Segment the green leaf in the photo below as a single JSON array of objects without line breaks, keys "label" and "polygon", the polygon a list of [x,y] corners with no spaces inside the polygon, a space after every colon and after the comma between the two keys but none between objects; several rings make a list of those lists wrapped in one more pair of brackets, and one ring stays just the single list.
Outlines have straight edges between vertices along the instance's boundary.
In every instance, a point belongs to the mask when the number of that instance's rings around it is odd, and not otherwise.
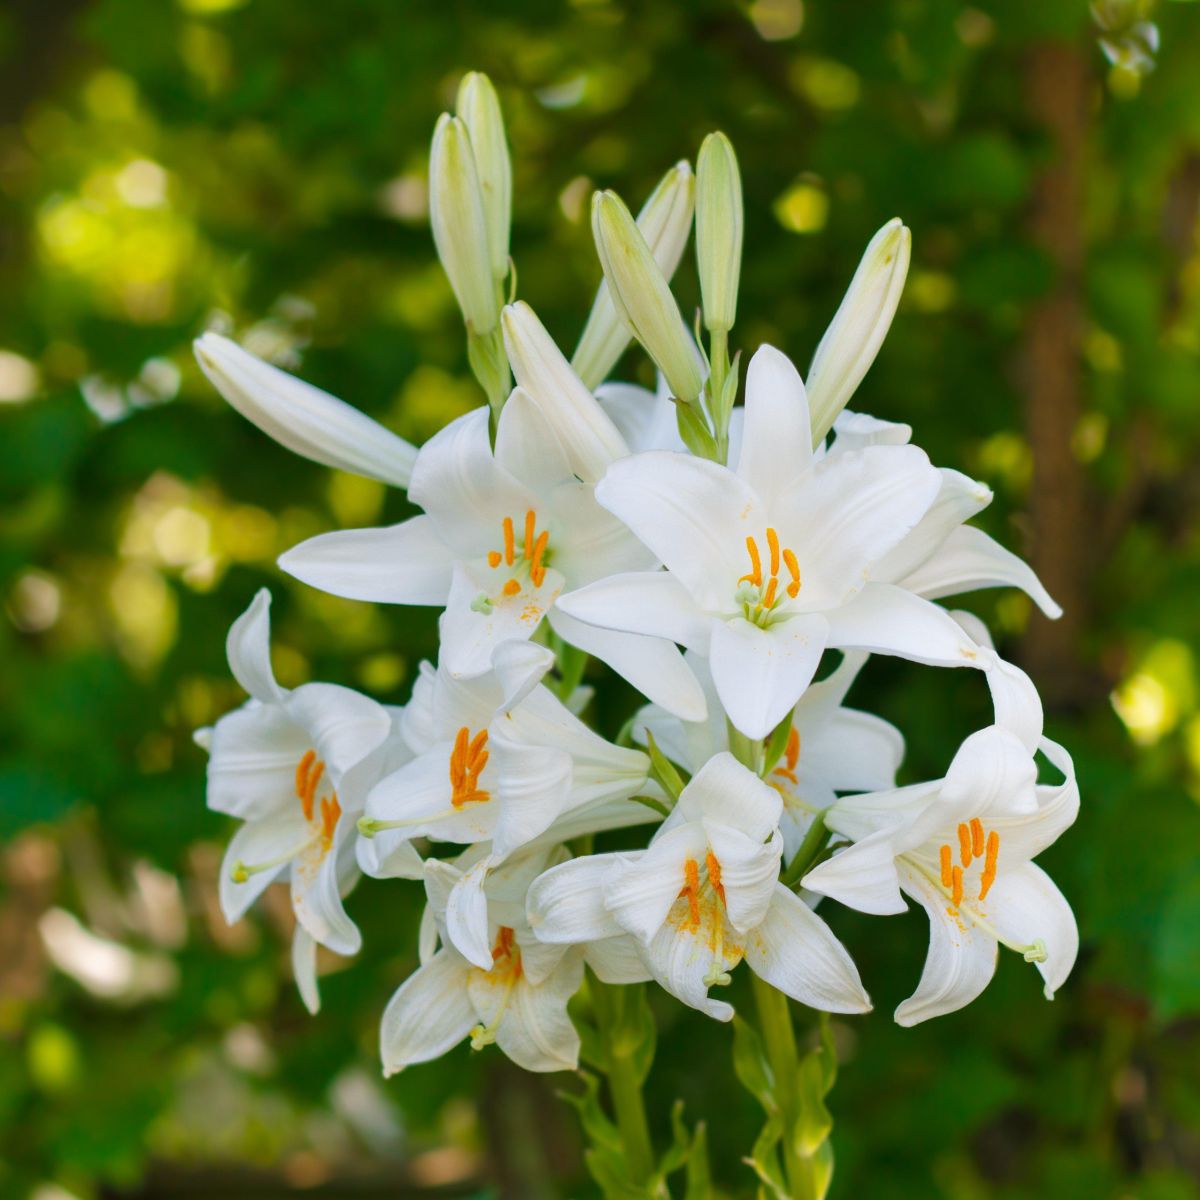
[{"label": "green leaf", "polygon": [[750,1155],[744,1160],[755,1172],[758,1178],[765,1186],[773,1200],[793,1200],[786,1184],[776,1150],[783,1133],[782,1118],[776,1113],[770,1117],[757,1137]]},{"label": "green leaf", "polygon": [[651,761],[651,774],[673,801],[677,801],[686,783],[680,772],[661,751],[651,731],[647,728],[646,732],[648,753]]},{"label": "green leaf", "polygon": [[770,1116],[780,1111],[774,1092],[774,1078],[760,1036],[753,1026],[736,1014],[733,1020],[734,1037],[733,1050],[733,1063],[736,1075],[742,1084],[759,1102]]},{"label": "green leaf", "polygon": [[76,793],[54,775],[43,768],[32,764],[16,763],[0,768],[0,836],[11,837],[31,825],[58,821],[77,800]]}]

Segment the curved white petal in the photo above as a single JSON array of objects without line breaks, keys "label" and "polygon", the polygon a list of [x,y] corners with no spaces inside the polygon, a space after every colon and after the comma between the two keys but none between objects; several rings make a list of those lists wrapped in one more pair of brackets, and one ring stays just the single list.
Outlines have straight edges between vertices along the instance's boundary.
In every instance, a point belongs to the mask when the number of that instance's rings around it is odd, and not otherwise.
[{"label": "curved white petal", "polygon": [[940,487],[940,476],[923,452],[914,446],[875,446],[826,458],[800,477],[779,497],[780,537],[797,555],[802,584],[796,603],[807,610],[827,610],[845,604],[866,582],[874,565],[908,534],[929,509]]},{"label": "curved white petal", "polygon": [[803,877],[802,884],[807,889],[828,896],[849,907],[876,915],[892,915],[906,911],[907,907],[900,893],[900,884],[891,830],[884,829],[869,835],[852,845],[838,851]]},{"label": "curved white petal", "polygon": [[552,522],[549,554],[555,567],[575,588],[620,572],[650,570],[658,564],[655,556],[620,519],[597,503],[594,484],[571,480],[558,485],[549,495]]},{"label": "curved white petal", "polygon": [[906,424],[884,421],[867,414],[843,409],[834,421],[833,429],[835,437],[828,452],[832,454],[865,448],[870,445],[903,445],[911,441],[912,427]]},{"label": "curved white petal", "polygon": [[1029,945],[1042,942],[1046,957],[1034,961],[1045,982],[1044,990],[1047,999],[1052,999],[1072,970],[1078,953],[1079,936],[1074,914],[1062,893],[1044,871],[1032,863],[1025,863],[999,874],[988,895],[986,905],[988,919],[1002,938],[1011,943]]},{"label": "curved white petal", "polygon": [[538,685],[553,667],[556,660],[554,652],[548,647],[519,639],[499,642],[492,655],[492,666],[501,689],[504,709],[513,709],[520,705]]},{"label": "curved white petal", "polygon": [[403,488],[408,486],[417,453],[413,446],[358,410],[323,391],[257,358],[230,340],[208,332],[194,342],[194,352],[202,370],[233,408],[289,450],[321,464],[361,475]]},{"label": "curved white petal", "polygon": [[253,698],[265,704],[281,700],[284,694],[274,677],[270,657],[270,615],[271,594],[266,588],[261,588],[248,607],[234,622],[227,635],[226,650],[231,671],[238,684]]},{"label": "curved white petal", "polygon": [[565,481],[575,478],[572,463],[553,424],[547,420],[529,393],[520,387],[515,387],[505,402],[497,426],[494,454],[497,462],[516,480],[543,496]]},{"label": "curved white petal", "polygon": [[572,763],[571,756],[559,747],[523,745],[493,734],[489,745],[496,767],[498,781],[493,802],[501,805],[493,836],[494,853],[498,857],[505,856],[544,832],[564,809],[571,785]]},{"label": "curved white petal", "polygon": [[[293,861],[291,872],[292,903],[298,920],[316,941],[340,954],[349,955],[357,953],[361,947],[361,934],[344,910],[338,872],[338,846],[324,853],[316,845]],[[352,826],[347,829],[347,818],[343,817],[337,834],[338,838],[353,837]]]},{"label": "curved white petal", "polygon": [[[470,679],[490,671],[495,648],[503,642],[530,638],[558,596],[564,584],[562,574],[547,568],[540,587],[534,585],[531,578],[517,579],[520,589],[509,596],[502,592],[503,580],[488,568],[468,568],[460,563],[455,569],[450,593],[440,625],[442,641],[441,661],[452,676]],[[488,597],[490,607],[481,612],[478,598],[482,595]]]},{"label": "curved white petal", "polygon": [[555,605],[548,618],[554,631],[567,642],[602,661],[650,700],[682,719],[692,721],[703,720],[707,712],[703,689],[675,644],[666,639],[619,631],[602,630],[575,619]]},{"label": "curved white petal", "polygon": [[1016,736],[1009,731],[994,725],[971,735],[963,742],[951,763],[941,787],[941,800],[945,805],[969,806],[975,816],[986,817],[989,825],[994,817],[1036,813],[1038,808],[1035,787],[1037,774],[1036,765],[1030,753]]},{"label": "curved white petal", "polygon": [[948,612],[936,605],[894,585],[869,582],[849,603],[825,614],[829,623],[829,646],[837,648],[850,648],[896,656],[933,666],[981,666],[977,647]]},{"label": "curved white petal", "polygon": [[740,617],[730,621],[711,619],[710,663],[714,684],[730,722],[749,738],[765,738],[797,702],[813,678],[826,644],[828,625],[823,613],[802,613],[764,629]]},{"label": "curved white petal", "polygon": [[601,854],[581,857],[552,868],[540,875],[530,886],[527,899],[527,919],[536,937],[543,942],[570,944],[589,942],[620,936],[623,931],[604,904],[603,885],[605,877],[618,863],[618,854]]},{"label": "curved white petal", "polygon": [[351,689],[334,684],[313,683],[303,685],[290,693],[283,705],[290,719],[309,734],[312,746],[326,768],[337,780],[381,745],[390,732],[391,720],[386,710],[373,700]]},{"label": "curved white petal", "polygon": [[848,708],[839,708],[832,717],[807,735],[800,726],[800,761],[802,769],[822,779],[835,791],[868,791],[889,789],[895,786],[895,774],[903,759],[905,745],[903,736],[896,727],[875,715]]},{"label": "curved white petal", "polygon": [[1028,565],[981,530],[967,525],[952,531],[929,558],[898,580],[903,586],[920,595],[933,599],[991,587],[1016,587],[1026,592],[1048,618],[1056,619],[1062,615],[1062,609],[1052,598]]},{"label": "curved white petal", "polygon": [[740,832],[761,848],[777,827],[782,807],[780,794],[726,751],[713,756],[701,767],[682,792],[677,807],[680,817],[687,820],[705,819]]},{"label": "curved white petal", "polygon": [[1079,811],[1080,795],[1072,761],[1064,748],[1044,738],[1039,746],[1047,757],[1064,775],[1063,783],[1055,785],[1039,784],[1036,789],[1037,809],[1033,812],[998,813],[990,817],[988,823],[1000,836],[1000,863],[1028,861],[1050,846],[1074,823]]},{"label": "curved white petal", "polygon": [[659,984],[684,1003],[718,1020],[729,1021],[735,1012],[729,1003],[708,997],[709,979],[716,973],[731,970],[741,958],[741,948],[732,940],[733,931],[724,929],[724,917],[718,903],[701,904],[699,922],[693,926],[688,916],[686,900],[679,900],[676,912],[659,929],[645,950],[647,963]]},{"label": "curved white petal", "polygon": [[903,890],[925,908],[930,922],[930,946],[919,984],[912,996],[897,1007],[894,1018],[901,1026],[909,1026],[961,1009],[981,994],[994,974],[997,957],[997,944],[994,938],[947,906],[945,894],[921,873],[901,865]]},{"label": "curved white petal", "polygon": [[663,639],[706,653],[708,649],[710,627],[709,618],[696,604],[689,592],[675,576],[665,571],[639,571],[613,575],[561,596],[558,601],[558,611],[596,628],[611,629]]},{"label": "curved white petal", "polygon": [[293,933],[291,954],[294,978],[302,1001],[309,1013],[314,1015],[320,1010],[320,999],[317,978],[317,943],[302,925],[297,924]]},{"label": "curved white petal", "polygon": [[799,372],[787,356],[773,347],[763,344],[754,355],[747,370],[743,439],[736,471],[769,504],[802,472],[808,468],[812,455],[812,436],[807,398]]},{"label": "curved white petal", "polygon": [[[939,470],[941,481],[940,488],[930,508],[912,530],[876,564],[872,571],[872,577],[882,582],[901,582],[935,554],[940,555],[940,549],[957,528],[992,502],[993,494],[986,485],[956,471],[944,468]],[[912,588],[923,595],[923,590]]]},{"label": "curved white petal", "polygon": [[502,467],[493,454],[488,431],[488,411],[485,406],[465,414],[448,424],[420,449],[409,489],[409,498],[426,511],[440,538],[453,548],[458,557],[474,558],[502,545],[502,521],[508,515],[520,530],[526,511],[539,509],[537,494]]},{"label": "curved white petal", "polygon": [[654,977],[646,963],[644,955],[637,941],[630,935],[622,935],[589,942],[584,948],[585,962],[602,982],[612,984],[629,984],[649,981]]},{"label": "curved white petal", "polygon": [[717,464],[686,455],[653,450],[613,463],[595,490],[598,501],[625,522],[686,587],[700,606],[712,612],[729,608],[739,578],[747,569],[746,536],[760,533],[764,521],[761,502],[754,490],[733,472]]},{"label": "curved white petal", "polygon": [[719,864],[720,878],[729,923],[739,933],[744,934],[759,924],[766,916],[778,878],[783,845],[782,836],[774,829],[766,843],[738,829],[708,819],[704,824],[711,852]]},{"label": "curved white petal", "polygon": [[668,450],[682,453],[687,449],[679,436],[675,407],[671,400],[665,379],[659,374],[659,389],[655,393],[634,384],[614,382],[605,383],[596,389],[596,398],[617,427],[633,453],[648,450]]},{"label": "curved white petal", "polygon": [[493,962],[488,916],[488,900],[483,888],[494,859],[489,855],[474,864],[459,876],[451,888],[445,904],[445,921],[448,940],[468,961],[486,971],[491,969]]},{"label": "curved white petal", "polygon": [[444,605],[449,592],[454,556],[427,516],[421,515],[390,527],[337,531],[315,536],[286,551],[277,561],[280,568],[300,581],[336,596],[371,602],[425,605]]},{"label": "curved white petal", "polygon": [[827,1012],[858,1013],[870,1011],[871,1003],[852,958],[824,921],[802,900],[781,883],[776,883],[766,918],[746,937],[745,956],[748,964],[760,977],[785,994],[813,1008]]},{"label": "curved white petal", "polygon": [[[578,1065],[580,1038],[567,1012],[567,1002],[582,983],[583,960],[581,951],[570,951],[556,970],[542,983],[535,985],[523,978],[514,986],[496,1031],[496,1045],[517,1065],[528,1071],[545,1072],[575,1069]],[[482,1001],[480,980],[487,977],[474,972],[470,985],[472,1000],[482,1021],[492,1020],[499,1001],[493,988],[486,1004]]]},{"label": "curved white petal", "polygon": [[707,848],[707,840],[704,830],[698,823],[688,822],[668,831],[660,832],[644,852],[620,856],[618,863],[602,880],[604,903],[621,928],[648,944],[661,928],[686,881],[684,864],[689,858],[702,868]]},{"label": "curved white petal", "polygon": [[[226,921],[231,925],[240,919],[267,887],[284,873],[288,865],[287,856],[301,846],[308,837],[308,827],[297,802],[295,807],[264,819],[248,821],[235,833],[228,846],[222,860],[218,889],[221,908]],[[241,864],[251,867],[283,858],[277,865],[249,875],[245,882],[234,882],[235,870]]]},{"label": "curved white petal", "polygon": [[531,308],[522,301],[505,307],[501,319],[505,344],[516,381],[529,395],[566,449],[576,471],[585,482],[595,482],[602,476],[609,463],[628,454],[628,448],[617,429],[586,386],[576,375]]},{"label": "curved white petal", "polygon": [[394,993],[383,1014],[380,1033],[381,1054],[385,1075],[389,1077],[412,1063],[430,1061],[441,1056],[465,1038],[476,1023],[475,1011],[468,997],[467,976],[470,969],[463,959],[451,950],[442,949],[422,966]]},{"label": "curved white petal", "polygon": [[263,705],[252,701],[220,718],[212,729],[207,767],[207,805],[213,810],[244,819],[260,819],[296,804],[295,784],[297,764],[311,745],[308,735],[293,722],[280,705]]}]

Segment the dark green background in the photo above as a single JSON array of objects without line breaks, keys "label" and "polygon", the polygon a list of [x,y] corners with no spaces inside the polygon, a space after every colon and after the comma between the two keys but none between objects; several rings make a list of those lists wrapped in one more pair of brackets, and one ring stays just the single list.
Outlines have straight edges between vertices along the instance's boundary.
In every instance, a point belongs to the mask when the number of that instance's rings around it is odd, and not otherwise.
[{"label": "dark green background", "polygon": [[[907,298],[855,407],[910,423],[936,462],[978,475],[997,491],[980,523],[1035,562],[1070,614],[1051,627],[1018,595],[985,593],[968,601],[1048,692],[1048,731],[1075,753],[1084,800],[1079,823],[1044,860],[1076,908],[1084,942],[1076,974],[1049,1005],[1033,970],[1008,955],[985,997],[965,1012],[905,1031],[888,1014],[915,983],[926,944],[922,919],[831,914],[878,1005],[870,1018],[838,1022],[837,1198],[1200,1197],[1200,721],[1196,660],[1200,607],[1200,5],[1162,3],[1156,70],[1111,76],[1084,5],[1056,0],[807,0],[720,3],[236,0],[10,0],[0,12],[0,351],[0,628],[0,1195],[47,1200],[108,1194],[266,1197],[307,1186],[326,1196],[444,1194],[589,1196],[572,1116],[542,1081],[465,1050],[382,1085],[376,1074],[377,1017],[414,960],[418,889],[399,883],[363,885],[350,905],[368,940],[360,961],[324,977],[324,1012],[309,1020],[289,982],[286,906],[275,902],[230,932],[213,909],[214,876],[227,824],[203,809],[203,759],[189,735],[241,699],[224,668],[224,631],[260,585],[273,587],[280,677],[335,679],[399,703],[433,637],[433,614],[346,603],[300,588],[272,566],[277,553],[312,531],[401,518],[403,497],[292,458],[223,405],[190,360],[189,340],[214,320],[261,347],[292,348],[297,370],[417,441],[480,399],[466,369],[462,332],[421,212],[428,134],[465,68],[485,69],[500,88],[514,150],[518,289],[570,349],[599,277],[585,216],[592,187],[613,186],[634,204],[713,127],[730,133],[743,163],[748,226],[736,347],[772,340],[805,365],[873,229],[898,213],[914,231]],[[753,1195],[744,1154],[759,1125],[753,1101],[732,1082],[729,1031],[658,995],[661,1042],[649,1100],[660,1139],[675,1095],[708,1124],[715,1173],[730,1195]],[[908,779],[941,775],[959,739],[990,718],[978,676],[873,662],[854,698],[898,722],[909,738]],[[143,956],[104,997],[46,957],[70,921]],[[633,697],[618,686],[601,692],[598,719],[614,733]],[[698,299],[690,257],[675,288],[686,312]]]}]

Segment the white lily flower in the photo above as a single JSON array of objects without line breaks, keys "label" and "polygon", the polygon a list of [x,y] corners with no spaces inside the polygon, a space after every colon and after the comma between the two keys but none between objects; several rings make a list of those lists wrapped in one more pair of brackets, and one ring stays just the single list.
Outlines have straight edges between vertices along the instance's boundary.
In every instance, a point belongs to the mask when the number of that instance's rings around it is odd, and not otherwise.
[{"label": "white lily flower", "polygon": [[1049,999],[1069,975],[1078,951],[1078,931],[1070,906],[1052,881],[1031,861],[1073,823],[1080,803],[1071,757],[1060,746],[1043,738],[1040,749],[1065,778],[1059,785],[1037,785],[1035,764],[1028,749],[1010,732],[994,725],[966,739],[943,780],[841,799],[825,814],[828,826],[855,842],[806,874],[802,885],[866,912],[888,914],[906,910],[902,892],[925,907],[930,923],[930,949],[917,991],[896,1009],[895,1019],[907,1026],[963,1007],[982,992],[995,971],[998,944],[1014,950],[1038,966]]},{"label": "white lily flower", "polygon": [[494,1043],[519,1066],[538,1073],[576,1068],[581,1043],[565,1007],[581,984],[585,960],[602,980],[611,983],[636,983],[649,978],[629,938],[618,938],[602,949],[545,945],[532,936],[525,917],[525,899],[530,880],[562,853],[544,846],[518,855],[490,874],[483,895],[488,958],[481,964],[472,964],[458,952],[448,935],[449,911],[462,878],[480,859],[480,850],[467,851],[457,862],[431,861],[426,865],[427,910],[423,928],[421,967],[394,993],[381,1022],[381,1049],[385,1074],[391,1075],[410,1064],[435,1059],[469,1036],[475,1050]]},{"label": "white lily flower", "polygon": [[668,572],[640,572],[609,577],[559,599],[559,607],[580,621],[672,640],[708,657],[717,692],[733,724],[748,737],[765,737],[805,692],[825,647],[868,650],[940,665],[979,665],[976,648],[944,610],[895,585],[874,582],[873,567],[916,526],[936,498],[942,479],[922,451],[910,446],[879,446],[813,459],[804,387],[792,363],[778,351],[764,345],[756,354],[748,370],[744,433],[736,470],[673,452],[647,452],[614,463],[596,490],[597,500],[624,521],[667,566]]},{"label": "white lily flower", "polygon": [[341,954],[354,954],[361,945],[360,934],[343,909],[342,896],[354,867],[355,822],[372,776],[372,755],[388,738],[392,719],[380,705],[348,688],[323,683],[307,684],[290,691],[276,684],[269,658],[269,594],[264,588],[230,630],[226,649],[233,675],[252,698],[245,706],[221,718],[211,731],[208,771],[208,807],[245,821],[229,845],[221,868],[220,901],[228,922],[237,921],[273,880],[289,881],[296,918],[313,940]]},{"label": "white lily flower", "polygon": [[527,916],[538,939],[553,944],[593,944],[626,933],[635,936],[655,980],[685,1003],[723,1021],[733,1017],[732,1005],[708,996],[709,987],[729,983],[729,973],[744,957],[753,971],[782,992],[813,1007],[833,1012],[863,1012],[871,1006],[850,956],[825,923],[778,878],[783,841],[778,828],[782,805],[781,796],[728,754],[718,754],[696,773],[645,852],[590,855],[552,868],[532,883]]},{"label": "white lily flower", "polygon": [[[376,602],[445,606],[443,659],[451,672],[466,678],[490,670],[494,649],[503,641],[529,638],[545,618],[560,637],[611,666],[656,702],[690,717],[703,715],[703,695],[675,646],[667,640],[604,631],[574,620],[555,605],[560,593],[614,573],[653,566],[655,557],[620,520],[596,503],[593,483],[610,461],[627,452],[622,438],[549,340],[529,336],[530,352],[514,357],[514,370],[534,389],[516,388],[500,413],[494,453],[488,437],[488,412],[480,408],[454,421],[420,449],[408,496],[426,512],[396,526],[321,534],[284,553],[279,566],[302,581],[337,595]],[[509,310],[504,329],[512,344],[513,315],[527,332],[531,323]],[[555,391],[553,382],[566,379],[574,382]]]},{"label": "white lily flower", "polygon": [[[816,815],[834,803],[838,793],[881,790],[895,787],[895,774],[904,756],[904,738],[897,728],[882,718],[844,705],[845,698],[868,656],[849,652],[830,676],[808,688],[793,710],[784,755],[764,780],[780,794],[783,806],[779,826],[783,836],[785,862],[796,852]],[[634,738],[644,742],[647,730],[667,757],[695,774],[713,756],[729,749],[729,731],[705,659],[690,653],[687,660],[704,687],[709,700],[709,718],[703,722],[684,722],[655,705],[644,706],[635,717]]]},{"label": "white lily flower", "polygon": [[417,454],[415,447],[350,405],[260,359],[228,339],[210,331],[194,341],[194,354],[203,372],[233,408],[284,447],[312,461],[403,488],[408,486]]},{"label": "white lily flower", "polygon": [[[425,663],[418,687],[405,711],[403,733],[416,757],[372,788],[360,826],[359,861],[365,873],[382,878],[394,873],[397,856],[411,854],[411,840],[418,837],[462,844],[487,843],[486,852],[461,879],[451,907],[450,936],[458,951],[480,966],[489,962],[490,946],[483,917],[485,881],[489,873],[521,847],[548,836],[557,841],[581,832],[650,820],[650,811],[640,804],[619,804],[644,789],[650,760],[640,751],[614,746],[589,729],[529,673],[512,692],[512,674],[500,671],[468,680],[457,680],[444,669],[435,671]],[[581,817],[582,827],[562,833],[563,818]]]}]

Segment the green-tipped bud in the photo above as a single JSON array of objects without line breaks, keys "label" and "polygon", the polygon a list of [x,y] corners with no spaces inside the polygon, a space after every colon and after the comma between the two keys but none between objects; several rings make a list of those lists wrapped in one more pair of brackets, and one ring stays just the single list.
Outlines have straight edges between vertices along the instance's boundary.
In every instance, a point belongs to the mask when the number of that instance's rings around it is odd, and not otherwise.
[{"label": "green-tipped bud", "polygon": [[[668,171],[647,200],[637,217],[637,225],[664,277],[669,280],[677,269],[689,235],[693,213],[694,177],[688,162],[682,161]],[[607,283],[602,281],[572,361],[572,367],[589,388],[593,389],[604,380],[629,343],[631,333],[614,306]]]},{"label": "green-tipped bud", "polygon": [[735,154],[729,139],[721,132],[709,134],[702,144],[697,163],[696,204],[696,247],[705,326],[710,331],[729,331],[735,320],[742,254],[744,219],[741,181]]},{"label": "green-tipped bud", "polygon": [[703,378],[697,353],[665,277],[628,209],[616,194],[607,190],[593,196],[592,219],[594,237],[604,273],[617,312],[665,376],[674,396],[687,403],[695,402],[703,388]]},{"label": "green-tipped bud", "polygon": [[470,72],[462,79],[457,96],[456,112],[468,130],[477,170],[487,231],[492,275],[497,282],[508,274],[512,195],[511,164],[499,100],[490,79],[482,73]]},{"label": "green-tipped bud", "polygon": [[906,278],[911,252],[911,233],[897,217],[880,229],[870,242],[839,309],[814,353],[806,384],[815,446],[824,438],[872,364],[893,319]]},{"label": "green-tipped bud", "polygon": [[492,276],[490,251],[479,176],[468,130],[463,121],[444,113],[435,126],[430,159],[430,218],[437,251],[450,282],[469,331],[477,336],[486,335],[496,327],[500,307],[498,290]]}]

